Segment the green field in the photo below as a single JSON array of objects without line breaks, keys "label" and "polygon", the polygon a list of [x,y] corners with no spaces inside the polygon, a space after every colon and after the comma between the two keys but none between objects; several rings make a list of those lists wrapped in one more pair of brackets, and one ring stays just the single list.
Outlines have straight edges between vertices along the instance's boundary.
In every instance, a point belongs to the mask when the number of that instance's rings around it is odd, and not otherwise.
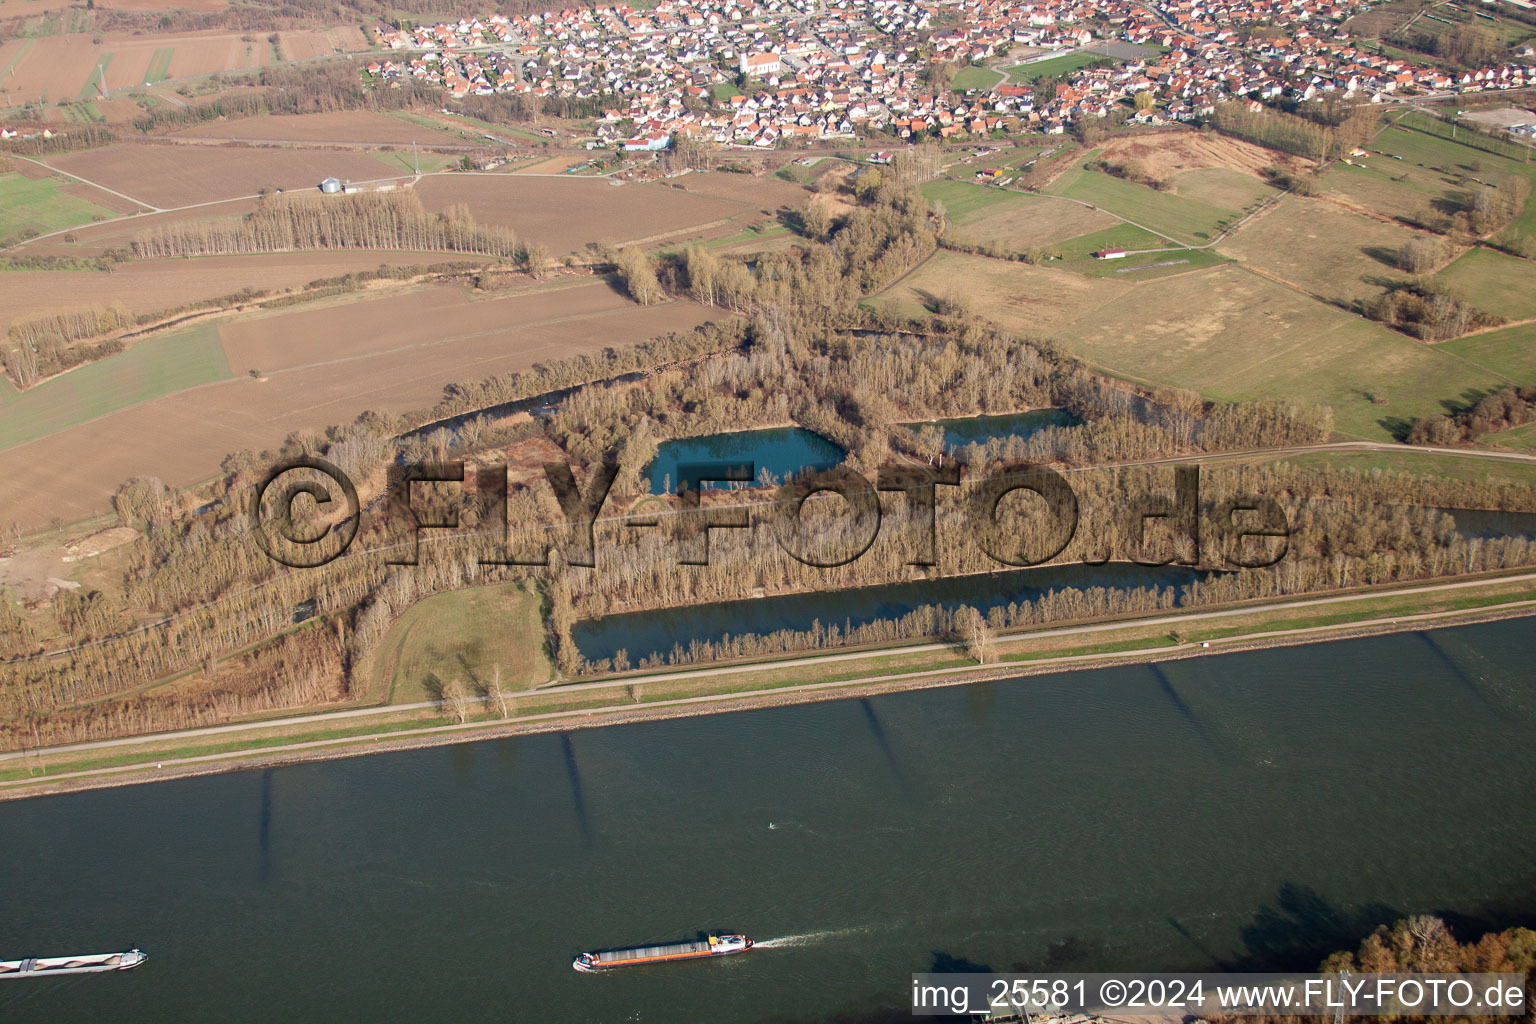
[{"label": "green field", "polygon": [[78,98],[82,100],[95,100],[98,96],[98,90],[102,86],[105,68],[110,65],[114,54],[106,52],[99,60],[97,66],[93,67],[90,75],[80,92]]},{"label": "green field", "polygon": [[143,342],[115,356],[74,369],[37,386],[0,405],[0,450],[50,434],[94,418],[172,392],[232,376],[215,325],[206,325]]},{"label": "green field", "polygon": [[112,216],[110,211],[61,191],[62,181],[54,178],[29,179],[16,172],[0,173],[0,240],[13,239],[22,233],[40,234],[87,223],[96,219]]},{"label": "green field", "polygon": [[980,211],[1010,202],[1011,194],[1001,189],[945,178],[940,178],[928,182],[921,187],[922,194],[931,201],[937,200],[943,202],[947,216],[956,223],[962,222]]},{"label": "green field", "polygon": [[168,75],[171,62],[175,52],[173,47],[156,48],[153,54],[145,78],[146,83],[155,84],[165,79]]},{"label": "green field", "polygon": [[472,695],[485,693],[499,664],[502,684],[508,691],[526,690],[553,677],[546,648],[540,600],[531,583],[506,583],[434,595],[408,609],[390,628],[376,661],[376,687],[392,703],[407,703],[439,698],[443,684],[458,679]]},{"label": "green field", "polygon": [[998,70],[973,64],[961,69],[955,76],[951,85],[953,91],[962,93],[972,89],[989,90],[1003,81],[1005,75]]},{"label": "green field", "polygon": [[1080,169],[1080,173],[1072,176],[1065,174],[1049,188],[1049,192],[1100,206],[1121,217],[1188,244],[1199,244],[1214,238],[1225,224],[1238,218],[1236,211],[1217,207],[1197,200],[1122,179],[1097,171]]},{"label": "green field", "polygon": [[727,102],[734,96],[743,94],[742,92],[734,83],[716,83],[713,88],[713,94],[716,101],[721,102]]},{"label": "green field", "polygon": [[[1135,283],[1217,266],[1229,261],[1211,250],[1171,249],[1164,252],[1146,253],[1113,260],[1101,260],[1090,257],[1064,262],[1058,266],[1091,277],[1119,280]],[[1073,240],[1072,244],[1077,244],[1080,240]]]},{"label": "green field", "polygon": [[[1536,463],[1523,463],[1468,456],[1445,455],[1405,449],[1400,452],[1387,451],[1367,452],[1319,452],[1287,457],[1280,461],[1296,466],[1352,469],[1363,473],[1390,472],[1477,482],[1497,481],[1536,487]],[[1511,431],[1494,437],[1507,437],[1520,431]]]},{"label": "green field", "polygon": [[[1368,147],[1368,156],[1352,158],[1359,167],[1337,163],[1322,177],[1325,190],[1392,216],[1417,219],[1432,211],[1449,213],[1462,208],[1475,190],[1482,187],[1479,181],[1500,185],[1517,176],[1536,182],[1536,164],[1525,164],[1519,157],[1511,159],[1433,134],[1398,126],[1387,128]],[[1536,207],[1530,203],[1511,228],[1521,233],[1536,234]],[[1446,127],[1434,119],[1409,115],[1408,123]],[[1458,129],[1458,140],[1479,141],[1464,130]]]},{"label": "green field", "polygon": [[1487,367],[1516,381],[1527,384],[1536,383],[1536,324],[1526,324],[1445,342],[1438,347]]},{"label": "green field", "polygon": [[1121,248],[1130,251],[1146,249],[1154,250],[1165,249],[1183,256],[1189,252],[1176,244],[1133,225],[1119,223],[1110,227],[1062,241],[1055,246],[1065,260],[1092,260],[1091,253],[1105,249]]},{"label": "green field", "polygon": [[1497,387],[1504,382],[1445,351],[1439,351],[1239,268],[1227,267],[1150,282],[1101,306],[1053,334],[1068,349],[1110,372],[1140,380],[1193,389],[1220,400],[1263,398],[1292,399],[1329,405],[1335,410],[1336,429],[1346,436],[1393,441],[1419,416],[1442,412],[1444,401]]},{"label": "green field", "polygon": [[1481,440],[1481,444],[1489,447],[1525,451],[1536,451],[1536,422],[1515,429],[1488,435]]},{"label": "green field", "polygon": [[1095,61],[1112,59],[1101,54],[1083,53],[1076,53],[1033,63],[1016,65],[1006,69],[1009,82],[1024,83],[1031,82],[1043,77],[1059,77],[1084,67]]},{"label": "green field", "polygon": [[[1383,133],[1381,149],[1401,155],[1404,159],[1393,163],[1421,163],[1432,171],[1436,167],[1449,170],[1451,179],[1463,174],[1496,184],[1515,176],[1524,177],[1536,186],[1536,158],[1527,147],[1517,144],[1498,144],[1494,150],[1481,148],[1491,141],[1485,136],[1457,128],[1457,142],[1437,133],[1450,128],[1435,119],[1411,114],[1404,122],[1423,127],[1423,131],[1396,127]],[[1536,187],[1532,187],[1532,195],[1520,216],[1510,226],[1510,230],[1527,235],[1536,235]],[[1451,190],[1462,195],[1481,186],[1469,178]]]},{"label": "green field", "polygon": [[1474,248],[1465,253],[1436,275],[1436,281],[1449,285],[1479,309],[1513,320],[1536,319],[1536,263],[1483,248]]}]

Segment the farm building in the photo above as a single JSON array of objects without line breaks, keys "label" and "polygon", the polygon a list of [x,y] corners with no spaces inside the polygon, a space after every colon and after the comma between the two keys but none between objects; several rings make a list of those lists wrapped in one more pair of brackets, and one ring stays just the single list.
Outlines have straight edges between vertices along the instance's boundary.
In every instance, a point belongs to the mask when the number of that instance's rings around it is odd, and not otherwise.
[{"label": "farm building", "polygon": [[341,192],[343,188],[342,182],[338,179],[334,177],[328,177],[320,182],[319,187],[323,194],[336,194]]},{"label": "farm building", "polygon": [[1127,254],[1125,250],[1116,248],[1114,249],[1106,249],[1094,252],[1092,254],[1094,258],[1103,260],[1125,258]]}]

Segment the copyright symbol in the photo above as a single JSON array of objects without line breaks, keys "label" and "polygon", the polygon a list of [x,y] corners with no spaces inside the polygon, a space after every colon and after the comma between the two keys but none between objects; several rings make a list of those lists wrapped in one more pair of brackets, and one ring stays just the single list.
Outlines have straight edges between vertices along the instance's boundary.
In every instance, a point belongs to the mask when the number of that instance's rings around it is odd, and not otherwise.
[{"label": "copyright symbol", "polygon": [[[328,461],[311,456],[299,456],[275,465],[257,489],[252,509],[252,531],[260,548],[272,559],[290,568],[315,568],[329,563],[345,552],[356,537],[360,521],[360,505],[355,487],[345,473]],[[304,509],[299,496],[306,495],[311,499],[313,514],[299,516],[294,513]]]},{"label": "copyright symbol", "polygon": [[1113,979],[1105,982],[1101,987],[1100,1000],[1105,1007],[1113,1007],[1121,1005],[1127,997],[1127,991],[1125,983]]}]

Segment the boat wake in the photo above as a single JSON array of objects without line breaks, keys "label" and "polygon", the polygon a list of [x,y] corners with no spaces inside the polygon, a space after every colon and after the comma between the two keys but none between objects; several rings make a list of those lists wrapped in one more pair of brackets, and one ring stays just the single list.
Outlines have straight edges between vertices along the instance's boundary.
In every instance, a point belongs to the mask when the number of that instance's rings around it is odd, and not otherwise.
[{"label": "boat wake", "polygon": [[839,938],[855,935],[869,930],[865,928],[848,928],[843,929],[819,931],[779,937],[754,942],[754,949],[791,948],[809,946]]},{"label": "boat wake", "polygon": [[767,826],[769,830],[797,830],[815,834],[815,830],[800,822],[794,821],[770,821]]}]

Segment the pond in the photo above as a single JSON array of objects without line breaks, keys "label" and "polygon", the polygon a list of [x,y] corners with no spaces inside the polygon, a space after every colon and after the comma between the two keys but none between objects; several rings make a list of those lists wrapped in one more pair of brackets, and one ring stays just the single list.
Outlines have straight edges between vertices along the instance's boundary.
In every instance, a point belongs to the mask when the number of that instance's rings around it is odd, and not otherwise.
[{"label": "pond", "polygon": [[[701,476],[724,475],[724,471],[739,471],[755,482],[765,470],[778,481],[804,472],[829,469],[840,464],[846,454],[839,446],[812,431],[799,427],[782,427],[723,433],[661,442],[648,473],[653,494],[676,493],[684,489],[684,483],[698,484]],[[706,482],[701,489],[727,488],[728,483]]]},{"label": "pond", "polygon": [[676,643],[686,648],[692,640],[717,641],[727,635],[766,634],[781,630],[810,630],[814,624],[857,627],[880,619],[897,619],[925,605],[939,605],[950,611],[967,604],[985,612],[994,607],[1035,599],[1053,589],[1101,587],[1127,588],[1184,586],[1210,574],[1180,566],[1148,567],[1124,562],[1097,566],[1070,564],[891,584],[838,591],[817,592],[617,614],[576,623],[573,632],[580,653],[593,662],[609,658],[622,648],[633,664],[650,654],[667,654]]},{"label": "pond", "polygon": [[[1015,435],[1024,439],[1048,427],[1067,427],[1082,424],[1080,419],[1063,409],[1045,408],[1025,412],[938,420],[932,422],[944,431],[944,448],[951,452],[971,444],[982,444],[993,438]],[[904,424],[916,432],[931,424],[926,421]]]}]

